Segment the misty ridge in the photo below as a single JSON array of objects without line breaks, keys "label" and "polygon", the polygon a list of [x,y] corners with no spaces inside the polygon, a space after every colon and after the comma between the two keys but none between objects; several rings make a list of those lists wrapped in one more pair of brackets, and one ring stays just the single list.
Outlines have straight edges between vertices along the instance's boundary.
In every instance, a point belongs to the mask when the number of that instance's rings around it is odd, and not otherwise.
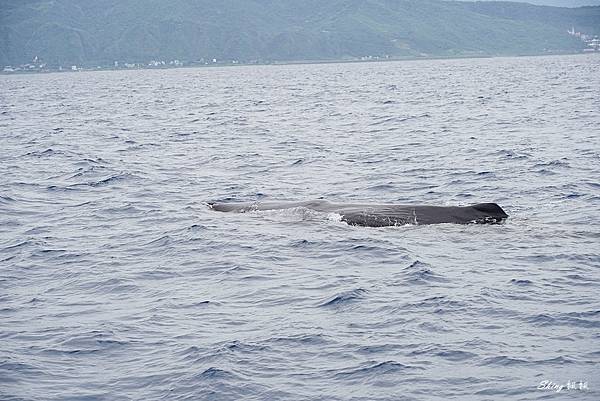
[{"label": "misty ridge", "polygon": [[[0,4],[0,66],[12,66],[35,62],[51,67],[76,65],[83,66],[111,66],[121,63],[159,64],[170,60],[182,64],[245,63],[382,59],[576,53],[586,48],[586,42],[567,32],[572,29],[591,37],[600,34],[600,6],[565,8],[506,2],[467,2],[432,0],[225,0],[221,1],[197,0],[106,0],[88,1],[66,0],[2,0]],[[549,0],[541,3],[559,6],[580,5],[577,1]]]}]

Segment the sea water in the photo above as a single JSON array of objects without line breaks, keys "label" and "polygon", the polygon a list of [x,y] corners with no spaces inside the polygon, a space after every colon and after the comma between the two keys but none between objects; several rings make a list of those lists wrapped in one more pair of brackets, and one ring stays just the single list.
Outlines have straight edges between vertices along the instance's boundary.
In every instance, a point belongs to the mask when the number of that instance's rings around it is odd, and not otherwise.
[{"label": "sea water", "polygon": [[[469,400],[600,399],[600,57],[593,55],[507,58],[66,73],[0,76],[0,400]],[[206,201],[300,201],[323,198],[334,202],[454,205],[497,201],[511,217],[502,225],[443,225],[370,228],[348,226],[338,217],[302,209],[234,214],[211,211]]]}]

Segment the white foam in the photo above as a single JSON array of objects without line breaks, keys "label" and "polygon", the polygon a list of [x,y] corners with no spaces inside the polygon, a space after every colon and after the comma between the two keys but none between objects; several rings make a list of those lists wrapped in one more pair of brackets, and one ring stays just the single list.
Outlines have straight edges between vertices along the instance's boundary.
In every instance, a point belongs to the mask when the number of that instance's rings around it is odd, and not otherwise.
[{"label": "white foam", "polygon": [[337,222],[341,222],[343,217],[341,214],[332,212],[327,214],[327,220]]}]

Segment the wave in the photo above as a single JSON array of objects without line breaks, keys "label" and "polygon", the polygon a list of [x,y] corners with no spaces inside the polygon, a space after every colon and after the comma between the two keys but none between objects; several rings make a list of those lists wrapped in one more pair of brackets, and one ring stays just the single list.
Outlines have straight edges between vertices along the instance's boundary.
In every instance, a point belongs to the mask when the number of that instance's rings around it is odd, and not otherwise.
[{"label": "wave", "polygon": [[318,305],[321,307],[337,307],[344,306],[357,301],[364,298],[368,291],[361,288],[357,288],[357,289],[346,291],[339,293],[332,298]]},{"label": "wave", "polygon": [[414,371],[419,371],[424,370],[424,368],[412,365],[409,365],[389,360],[391,361],[377,362],[373,361],[361,364],[360,366],[353,368],[346,369],[335,374],[335,377],[339,379],[368,381],[374,379],[379,379],[382,375],[402,373],[410,373]]},{"label": "wave", "polygon": [[433,272],[432,268],[429,264],[416,260],[408,266],[402,270],[404,274],[406,281],[412,284],[420,284],[439,283],[443,283],[448,282],[448,279],[440,275]]}]

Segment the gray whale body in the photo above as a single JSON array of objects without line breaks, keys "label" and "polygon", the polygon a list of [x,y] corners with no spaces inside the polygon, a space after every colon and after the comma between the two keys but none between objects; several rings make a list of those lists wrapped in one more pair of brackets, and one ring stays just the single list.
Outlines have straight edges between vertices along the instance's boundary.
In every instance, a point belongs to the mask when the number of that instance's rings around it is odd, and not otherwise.
[{"label": "gray whale body", "polygon": [[376,204],[342,204],[332,203],[325,200],[315,200],[317,201],[294,202],[262,202],[240,203],[209,203],[209,207],[216,211],[242,213],[255,211],[278,210],[297,208],[304,208],[320,212],[341,214],[341,220],[352,226],[378,227],[408,225],[421,225],[446,223],[463,224],[495,224],[503,222],[508,216],[501,207],[494,203],[481,203],[469,206],[444,206]]}]

